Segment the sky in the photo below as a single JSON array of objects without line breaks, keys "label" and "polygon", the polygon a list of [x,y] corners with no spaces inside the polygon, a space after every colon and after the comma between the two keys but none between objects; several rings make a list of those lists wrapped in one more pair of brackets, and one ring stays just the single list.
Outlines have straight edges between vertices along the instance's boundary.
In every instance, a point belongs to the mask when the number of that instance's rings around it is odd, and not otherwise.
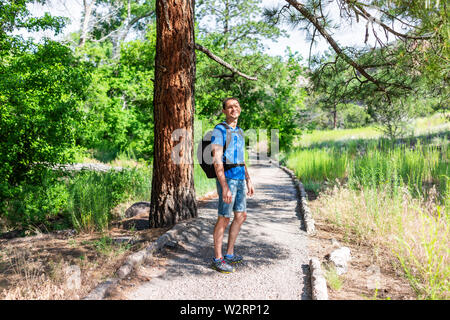
[{"label": "sky", "polygon": [[[79,29],[82,9],[82,0],[48,0],[48,3],[43,6],[38,4],[31,4],[30,11],[37,16],[43,15],[47,11],[54,15],[68,17],[71,21],[62,32],[66,35]],[[293,30],[289,27],[286,27],[290,37],[281,38],[276,42],[267,39],[263,42],[266,46],[266,52],[271,55],[279,55],[284,56],[285,50],[289,46],[293,52],[297,51],[303,56],[306,61],[309,55],[310,42],[307,39],[305,32],[297,30]],[[342,46],[351,46],[364,44],[365,24],[361,22],[352,26],[344,24],[339,32],[333,35],[334,39]],[[328,44],[322,37],[316,37],[318,43],[312,47],[312,54],[322,53],[328,49]],[[287,3],[283,0],[262,0],[260,5],[271,7],[278,4],[283,5]],[[31,34],[21,33],[27,36],[32,36],[38,39],[45,35],[51,38],[54,38],[53,34],[48,31]],[[337,7],[332,7],[329,13],[334,18],[338,19],[338,12]]]},{"label": "sky", "polygon": [[[304,31],[297,30],[293,30],[289,27],[285,27],[289,34],[289,38],[280,38],[277,42],[269,41],[270,40],[264,42],[268,47],[268,53],[272,55],[284,55],[285,48],[289,46],[292,51],[298,51],[306,60],[309,56],[310,44]],[[359,23],[354,23],[351,27],[347,24],[342,24],[340,30],[332,36],[341,46],[360,46],[364,43],[365,29],[365,23],[361,22]],[[329,46],[326,40],[320,36],[316,36],[317,43],[314,44],[311,50],[311,55],[322,53],[329,49]],[[262,0],[262,6],[272,7],[278,4],[284,5],[287,2],[283,0]],[[332,6],[329,11],[330,17],[339,21],[339,14],[337,6]]]}]

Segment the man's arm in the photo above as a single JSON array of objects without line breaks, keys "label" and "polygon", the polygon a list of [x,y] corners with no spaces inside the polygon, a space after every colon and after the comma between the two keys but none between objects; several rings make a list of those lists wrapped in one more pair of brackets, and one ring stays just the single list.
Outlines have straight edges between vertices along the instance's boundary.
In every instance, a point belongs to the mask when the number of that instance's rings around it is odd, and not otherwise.
[{"label": "man's arm", "polygon": [[254,193],[254,188],[251,180],[248,171],[246,164],[244,162],[245,170],[245,177],[247,185],[248,192],[247,193],[248,196],[252,197]]},{"label": "man's arm", "polygon": [[232,195],[225,178],[223,162],[222,163],[223,151],[223,147],[219,145],[214,144],[210,144],[212,145],[213,159],[213,163],[217,178],[222,188],[222,192],[223,200],[226,203],[231,203],[232,199]]}]

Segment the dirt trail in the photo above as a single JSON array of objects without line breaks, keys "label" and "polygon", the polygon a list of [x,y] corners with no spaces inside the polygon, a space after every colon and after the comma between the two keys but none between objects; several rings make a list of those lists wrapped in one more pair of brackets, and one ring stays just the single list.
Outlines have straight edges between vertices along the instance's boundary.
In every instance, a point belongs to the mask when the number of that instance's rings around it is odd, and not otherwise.
[{"label": "dirt trail", "polygon": [[[255,195],[247,200],[248,217],[241,230],[235,246],[235,252],[244,256],[244,261],[236,266],[236,272],[229,274],[222,274],[210,268],[213,252],[213,243],[212,232],[217,216],[217,198],[199,204],[199,217],[188,224],[187,230],[178,236],[178,245],[173,248],[167,248],[154,258],[165,263],[160,267],[150,266],[145,267],[151,280],[140,284],[126,294],[126,299],[199,299],[284,299],[288,300],[311,299],[307,245],[308,239],[299,212],[295,189],[289,176],[282,170],[265,162],[261,162],[248,168],[255,187]],[[228,228],[224,238],[224,251],[228,235]]]}]

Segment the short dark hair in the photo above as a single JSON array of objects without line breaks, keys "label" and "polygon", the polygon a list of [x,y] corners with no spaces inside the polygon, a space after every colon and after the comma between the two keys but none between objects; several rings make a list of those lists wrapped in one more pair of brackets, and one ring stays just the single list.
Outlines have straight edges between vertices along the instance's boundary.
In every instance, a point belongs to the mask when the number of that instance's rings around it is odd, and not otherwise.
[{"label": "short dark hair", "polygon": [[231,100],[234,100],[238,102],[239,104],[239,100],[237,98],[233,97],[229,97],[229,98],[224,99],[222,105],[224,110],[226,106],[226,103]]}]

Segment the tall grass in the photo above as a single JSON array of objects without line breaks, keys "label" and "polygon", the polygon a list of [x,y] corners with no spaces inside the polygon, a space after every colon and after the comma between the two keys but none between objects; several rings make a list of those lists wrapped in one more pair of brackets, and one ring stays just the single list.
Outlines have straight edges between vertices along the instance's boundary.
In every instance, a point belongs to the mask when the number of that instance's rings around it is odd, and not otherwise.
[{"label": "tall grass", "polygon": [[401,180],[409,188],[410,192],[417,196],[425,196],[428,189],[435,185],[440,196],[440,202],[444,201],[447,193],[447,180],[450,175],[448,142],[438,147],[423,145],[418,141],[412,150],[408,145],[392,145],[389,141],[375,142],[358,144],[353,142],[345,146],[339,145],[324,149],[318,148],[305,148],[294,151],[287,156],[286,163],[304,183],[331,181],[338,179],[342,181],[348,179],[350,187],[357,188],[364,186],[376,187],[386,184],[392,185],[392,192],[397,192]]},{"label": "tall grass", "polygon": [[[143,169],[143,168],[138,169],[124,170],[119,172],[111,171],[107,173],[89,172],[80,173],[76,175],[71,183],[69,189],[70,199],[68,210],[74,227],[78,229],[86,231],[99,230],[105,230],[112,218],[111,210],[120,203],[127,202],[150,201],[151,197],[151,181],[152,173],[151,168]],[[215,190],[215,179],[208,179],[199,165],[195,163],[194,168],[194,183],[197,196],[201,197],[210,191]]]},{"label": "tall grass", "polygon": [[375,188],[381,185],[387,184],[391,185],[393,193],[396,193],[401,182],[406,185],[411,193],[418,197],[426,195],[431,186],[435,185],[440,195],[440,200],[443,201],[447,186],[446,177],[450,176],[450,170],[448,164],[448,150],[445,145],[443,151],[433,147],[424,146],[417,144],[413,150],[405,146],[398,146],[388,149],[381,149],[370,148],[364,156],[355,158],[349,167],[349,176],[350,186],[354,187],[359,186],[369,186]]},{"label": "tall grass", "polygon": [[[125,202],[150,201],[151,197],[151,179],[152,173],[150,169],[145,170],[141,169],[134,169],[117,172],[111,171],[107,173],[87,172],[79,174],[75,177],[70,187],[70,204],[68,209],[74,226],[78,229],[87,231],[94,230],[105,230],[112,219],[111,210],[120,203]],[[208,192],[215,189],[215,180],[207,178],[199,165],[195,163],[194,168],[194,182],[197,196],[203,196]]]},{"label": "tall grass", "polygon": [[[377,139],[382,138],[383,134],[376,126],[366,126],[368,127],[347,129],[325,130],[315,130],[301,135],[295,144],[300,147],[311,147],[309,146],[330,142],[335,143],[341,141],[346,142],[350,140],[360,140]],[[438,113],[431,116],[415,119],[412,125],[411,135],[426,135],[441,131],[450,130],[450,124],[444,114]]]},{"label": "tall grass", "polygon": [[374,127],[366,127],[364,128],[343,129],[329,130],[324,131],[320,130],[315,130],[309,133],[307,133],[301,136],[298,145],[302,147],[307,147],[311,145],[325,142],[330,141],[336,142],[337,141],[343,141],[355,139],[364,139],[379,138],[382,134]]},{"label": "tall grass", "polygon": [[336,184],[332,189],[325,190],[317,200],[313,210],[314,215],[331,223],[344,230],[348,238],[369,244],[376,248],[385,247],[397,261],[419,298],[426,299],[449,299],[450,287],[450,252],[448,246],[449,233],[448,214],[442,206],[436,205],[432,188],[429,192],[428,200],[420,199],[413,197],[406,186],[401,186],[398,193],[394,197],[388,185],[377,189],[365,187],[359,190],[350,189],[343,185]]},{"label": "tall grass", "polygon": [[[375,247],[384,247],[389,249],[420,298],[429,299],[449,299],[450,258],[449,243],[450,173],[448,142],[448,130],[441,138],[424,137],[424,143],[415,138],[401,140],[396,143],[381,139],[373,140],[328,141],[296,149],[286,156],[286,165],[291,168],[302,181],[305,187],[317,192],[322,191],[318,197],[314,214],[344,229],[349,236],[371,244]],[[326,189],[323,186],[326,181],[335,187]]]},{"label": "tall grass", "polygon": [[203,196],[207,193],[216,189],[216,184],[215,179],[212,179],[208,178],[199,164],[194,164],[194,183],[197,197],[201,197]]},{"label": "tall grass", "polygon": [[342,154],[333,149],[328,150],[324,149],[314,149],[308,150],[299,150],[292,153],[287,157],[287,166],[291,168],[302,181],[315,182],[321,182],[325,180],[331,180],[340,179],[346,176],[348,164],[348,155],[345,153]]},{"label": "tall grass", "polygon": [[108,225],[111,220],[112,216],[111,210],[121,202],[145,200],[150,198],[151,174],[151,170],[135,169],[130,170],[116,171],[110,171],[106,173],[89,171],[78,173],[69,184],[70,199],[67,210],[73,225],[76,229],[85,231],[102,230],[107,229]]}]

